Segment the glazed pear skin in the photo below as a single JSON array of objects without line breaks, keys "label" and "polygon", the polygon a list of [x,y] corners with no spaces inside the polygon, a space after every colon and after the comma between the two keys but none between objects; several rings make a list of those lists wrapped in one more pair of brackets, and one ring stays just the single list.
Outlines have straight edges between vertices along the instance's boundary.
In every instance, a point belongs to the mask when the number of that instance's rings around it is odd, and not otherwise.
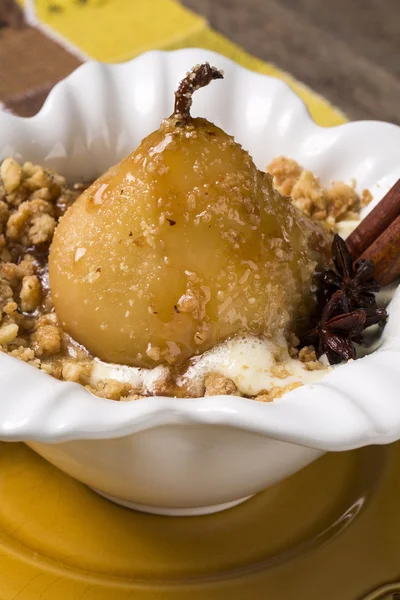
[{"label": "glazed pear skin", "polygon": [[271,177],[257,169],[247,152],[221,129],[201,118],[192,119],[184,125],[174,116],[163,121],[159,130],[149,135],[134,152],[99,178],[82,194],[60,222],[51,247],[49,273],[55,310],[65,331],[103,361],[151,368],[160,363],[180,364],[192,356],[205,351],[230,336],[249,333],[273,337],[277,331],[293,331],[296,321],[310,311],[313,305],[311,278],[316,265],[326,263],[328,237],[320,228],[302,215],[272,187]]}]

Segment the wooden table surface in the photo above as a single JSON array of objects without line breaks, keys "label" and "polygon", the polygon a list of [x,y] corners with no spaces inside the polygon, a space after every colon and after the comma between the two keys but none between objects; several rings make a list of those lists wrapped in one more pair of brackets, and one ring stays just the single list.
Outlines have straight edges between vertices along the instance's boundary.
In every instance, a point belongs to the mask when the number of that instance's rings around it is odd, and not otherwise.
[{"label": "wooden table surface", "polygon": [[206,17],[211,26],[254,55],[272,63],[285,70],[327,98],[346,113],[350,119],[377,119],[400,123],[400,0],[181,0],[183,4]]}]

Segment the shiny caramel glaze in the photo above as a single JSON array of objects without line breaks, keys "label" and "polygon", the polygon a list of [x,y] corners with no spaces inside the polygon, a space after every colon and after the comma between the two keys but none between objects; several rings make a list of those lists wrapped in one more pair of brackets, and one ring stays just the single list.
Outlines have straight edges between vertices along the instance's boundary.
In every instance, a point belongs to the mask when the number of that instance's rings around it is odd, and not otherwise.
[{"label": "shiny caramel glaze", "polygon": [[94,355],[109,362],[148,367],[165,362],[178,365],[230,336],[241,333],[272,336],[278,331],[293,331],[298,318],[308,314],[312,307],[311,279],[315,266],[327,261],[328,236],[322,229],[300,213],[272,187],[271,176],[256,169],[251,158],[234,139],[206,120],[198,118],[182,124],[176,116],[162,121],[160,129],[149,135],[134,152],[99,178],[78,199],[62,219],[56,231],[50,254],[50,282],[56,312],[65,330]]}]

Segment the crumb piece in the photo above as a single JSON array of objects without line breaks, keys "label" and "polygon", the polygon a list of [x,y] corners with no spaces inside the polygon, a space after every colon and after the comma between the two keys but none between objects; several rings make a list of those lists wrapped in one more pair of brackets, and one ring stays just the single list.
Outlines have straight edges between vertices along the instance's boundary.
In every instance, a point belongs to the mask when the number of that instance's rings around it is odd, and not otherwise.
[{"label": "crumb piece", "polygon": [[22,171],[20,166],[14,159],[10,157],[5,159],[2,163],[0,169],[0,174],[6,193],[10,194],[16,190],[20,184]]},{"label": "crumb piece", "polygon": [[304,346],[299,352],[298,357],[301,362],[305,364],[306,369],[310,371],[321,370],[326,368],[324,364],[317,359],[316,352],[313,346]]},{"label": "crumb piece", "polygon": [[20,293],[20,304],[22,312],[33,312],[38,306],[40,304],[42,293],[40,281],[36,275],[26,275],[22,281],[22,285]]},{"label": "crumb piece", "polygon": [[89,382],[90,376],[92,369],[92,365],[89,361],[83,362],[79,362],[72,360],[63,360],[61,375],[62,373],[62,379],[66,381],[77,382],[84,384],[86,384]]},{"label": "crumb piece", "polygon": [[35,245],[43,244],[51,241],[56,227],[56,222],[54,218],[48,214],[41,214],[33,217],[31,226],[28,233],[29,240]]},{"label": "crumb piece", "polygon": [[276,364],[283,363],[287,358],[287,346],[279,346],[274,349],[272,357]]},{"label": "crumb piece", "polygon": [[290,374],[288,370],[284,367],[285,366],[281,364],[279,365],[273,365],[271,368],[271,372],[272,376],[280,379],[284,379],[291,375]]},{"label": "crumb piece", "polygon": [[373,197],[371,193],[368,189],[364,189],[361,195],[361,207],[365,207],[366,206],[372,201]]},{"label": "crumb piece", "polygon": [[13,315],[16,311],[17,311],[18,307],[17,303],[12,301],[13,302],[8,302],[3,308],[3,313],[9,316]]},{"label": "crumb piece", "polygon": [[274,387],[267,391],[265,390],[260,392],[254,399],[261,402],[272,402],[275,400],[281,398],[285,394],[304,385],[300,382],[295,382],[283,387]]},{"label": "crumb piece", "polygon": [[35,358],[33,359],[28,361],[28,364],[35,367],[36,368],[41,369],[41,361],[39,359]]},{"label": "crumb piece", "polygon": [[360,199],[354,189],[354,188],[341,181],[336,181],[327,192],[328,214],[333,217],[336,222],[344,219],[347,213],[351,212],[356,215],[358,215],[361,207],[360,204]]},{"label": "crumb piece", "polygon": [[40,361],[39,360],[40,364],[38,368],[43,371],[55,378],[60,379],[62,379],[62,368],[59,362],[59,361]]},{"label": "crumb piece", "polygon": [[10,286],[8,281],[6,281],[1,275],[1,271],[0,274],[0,311],[11,301],[13,300],[13,292],[11,286]]},{"label": "crumb piece", "polygon": [[10,352],[10,355],[21,360],[25,362],[28,362],[34,359],[34,352],[31,348],[27,348],[23,346],[20,346],[14,350]]},{"label": "crumb piece", "polygon": [[9,210],[7,205],[4,201],[0,200],[0,233],[3,233],[4,229],[4,226],[7,222],[10,215]]},{"label": "crumb piece", "polygon": [[77,248],[75,252],[74,261],[77,262],[86,254],[86,249],[84,248]]},{"label": "crumb piece", "polygon": [[166,348],[162,350],[161,355],[168,363],[169,364],[173,364],[175,363],[178,356],[180,355],[181,351],[179,347],[176,343],[171,341],[167,341],[166,343],[167,347]]},{"label": "crumb piece", "polygon": [[32,347],[35,351],[35,355],[40,358],[44,356],[50,356],[58,353],[61,348],[61,337],[60,330],[57,324],[50,322],[54,319],[48,319],[52,315],[48,315],[39,318],[37,323],[35,332],[31,336]]},{"label": "crumb piece", "polygon": [[22,348],[26,348],[28,347],[28,343],[26,339],[25,338],[18,335],[9,346],[8,348],[9,352],[10,352],[21,347]]},{"label": "crumb piece", "polygon": [[179,312],[186,313],[193,312],[199,309],[200,305],[200,301],[199,297],[195,294],[188,291],[180,297],[178,301],[176,306],[178,307]]},{"label": "crumb piece", "polygon": [[30,176],[25,179],[25,184],[28,189],[32,191],[35,191],[42,188],[49,188],[52,182],[50,174],[43,169],[42,167],[38,166],[32,166],[30,173]]},{"label": "crumb piece", "polygon": [[17,336],[19,330],[18,325],[14,323],[5,324],[0,327],[0,345],[5,346],[9,345]]},{"label": "crumb piece", "polygon": [[146,349],[146,354],[150,359],[155,361],[159,361],[161,357],[161,352],[159,347],[148,344],[147,351]]},{"label": "crumb piece", "polygon": [[29,260],[22,260],[18,265],[14,263],[9,262],[1,264],[1,274],[9,283],[12,288],[20,284],[24,277],[29,276],[34,274],[35,270],[35,266],[33,262]]},{"label": "crumb piece", "polygon": [[48,188],[41,188],[31,193],[30,198],[33,199],[40,199],[44,200],[48,202],[51,201],[51,194]]},{"label": "crumb piece", "polygon": [[142,230],[144,239],[148,246],[155,250],[156,246],[156,240],[155,236],[159,233],[158,232],[157,228],[153,225],[148,225],[144,219],[140,222],[140,226]]},{"label": "crumb piece", "polygon": [[298,357],[301,362],[306,363],[311,361],[315,361],[317,360],[315,348],[312,346],[304,346],[299,352]]},{"label": "crumb piece", "polygon": [[270,392],[264,390],[258,394],[254,399],[260,402],[266,402],[264,403],[271,402],[275,399],[274,398]]},{"label": "crumb piece", "polygon": [[314,361],[310,361],[306,363],[305,364],[306,369],[309,371],[313,371],[326,369],[326,365],[325,365],[318,360]]},{"label": "crumb piece", "polygon": [[100,397],[113,400],[120,400],[123,396],[128,396],[131,391],[131,387],[127,384],[111,379],[109,379],[102,382],[99,382],[95,388],[89,388],[94,394]]},{"label": "crumb piece", "polygon": [[241,396],[240,392],[236,386],[233,381],[217,373],[208,373],[205,378],[205,396],[222,395],[230,395]]},{"label": "crumb piece", "polygon": [[282,156],[281,156],[274,159],[267,168],[267,172],[270,173],[273,178],[274,187],[282,194],[286,196],[290,196],[293,188],[300,176],[302,169],[299,164],[295,161]]},{"label": "crumb piece", "polygon": [[[41,236],[39,233],[42,227],[47,231],[49,230],[49,219],[39,219],[38,216],[53,212],[53,208],[50,203],[40,199],[36,199],[22,202],[16,211],[9,218],[7,223],[6,234],[9,239],[14,241],[18,241],[27,247],[31,243],[41,243],[33,241],[37,238],[40,240],[43,236],[46,242],[48,239],[47,235]],[[32,232],[28,231],[32,228]]]},{"label": "crumb piece", "polygon": [[299,209],[310,217],[313,216],[317,220],[324,220],[327,216],[327,199],[326,194],[317,177],[316,177],[309,171],[303,170],[298,180],[294,186],[291,195],[293,204]]},{"label": "crumb piece", "polygon": [[17,208],[19,205],[27,200],[29,196],[29,192],[23,184],[17,188],[17,190],[11,194],[8,194],[5,199],[8,205],[11,209]]}]

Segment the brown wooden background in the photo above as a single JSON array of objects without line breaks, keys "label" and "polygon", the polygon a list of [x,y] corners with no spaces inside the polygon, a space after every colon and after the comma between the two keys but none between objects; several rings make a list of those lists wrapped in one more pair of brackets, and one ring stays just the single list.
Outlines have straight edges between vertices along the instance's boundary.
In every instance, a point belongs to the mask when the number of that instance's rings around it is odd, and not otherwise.
[{"label": "brown wooden background", "polygon": [[352,119],[379,119],[400,123],[400,0],[180,0],[188,7],[207,18],[213,28],[222,33],[251,53],[284,69],[323,95],[340,108]]},{"label": "brown wooden background", "polygon": [[[400,0],[180,0],[187,6],[208,19],[212,27],[223,34],[255,56],[275,64],[326,97],[345,112],[350,119],[379,119],[400,123]],[[40,107],[52,86],[80,63],[59,45],[34,29],[24,26],[22,15],[15,0],[0,0],[0,104],[18,114],[28,116],[34,114]]]}]

